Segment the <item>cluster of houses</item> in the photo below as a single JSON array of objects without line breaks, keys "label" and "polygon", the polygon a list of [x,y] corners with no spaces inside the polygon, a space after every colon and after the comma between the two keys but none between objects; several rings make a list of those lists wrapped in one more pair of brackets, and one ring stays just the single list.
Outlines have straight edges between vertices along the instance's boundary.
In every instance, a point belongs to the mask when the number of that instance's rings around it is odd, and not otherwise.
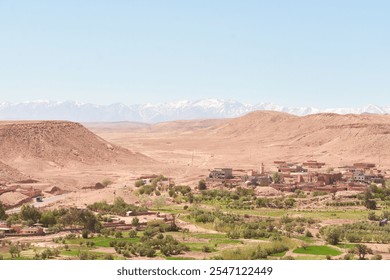
[{"label": "cluster of houses", "polygon": [[264,165],[262,164],[259,172],[252,170],[246,171],[246,174],[238,175],[243,170],[237,170],[237,175],[234,176],[232,168],[216,168],[210,172],[208,181],[214,181],[222,180],[226,182],[237,183],[239,182],[254,186],[270,186],[281,191],[293,191],[297,189],[305,191],[317,191],[334,192],[344,190],[351,190],[364,191],[370,184],[374,183],[380,185],[385,183],[385,175],[383,171],[377,168],[375,164],[369,163],[356,163],[351,166],[338,167],[336,171],[334,168],[325,168],[325,163],[312,160],[301,163],[292,163],[284,161],[275,161],[273,166],[269,171],[265,171]]},{"label": "cluster of houses", "polygon": [[28,226],[24,226],[20,224],[15,224],[10,226],[9,227],[5,221],[0,221],[0,237],[9,236],[38,236],[43,235],[45,234],[45,230],[42,224],[38,223],[35,224],[29,227]]}]

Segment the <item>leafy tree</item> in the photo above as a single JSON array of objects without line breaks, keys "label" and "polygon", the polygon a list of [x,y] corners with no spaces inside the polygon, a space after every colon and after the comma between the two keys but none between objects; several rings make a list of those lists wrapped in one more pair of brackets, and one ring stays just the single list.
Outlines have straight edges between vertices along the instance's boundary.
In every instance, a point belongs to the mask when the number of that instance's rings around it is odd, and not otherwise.
[{"label": "leafy tree", "polygon": [[95,214],[88,210],[82,209],[84,210],[80,210],[80,214],[79,217],[81,224],[85,227],[83,228],[94,232],[99,232],[102,227]]},{"label": "leafy tree", "polygon": [[354,247],[355,252],[358,256],[360,260],[364,260],[366,255],[369,254],[373,254],[373,253],[372,249],[363,244],[356,244],[355,249]]},{"label": "leafy tree", "polygon": [[130,230],[128,234],[129,238],[133,238],[137,237],[137,231],[133,230]]},{"label": "leafy tree", "polygon": [[139,224],[139,219],[136,217],[135,216],[132,220],[132,223],[131,221],[132,226],[136,226],[135,227],[139,226],[140,222]]},{"label": "leafy tree", "polygon": [[12,244],[9,250],[9,254],[10,253],[12,258],[20,257],[21,250],[19,246],[13,245]]},{"label": "leafy tree", "polygon": [[0,220],[5,220],[7,219],[6,210],[5,212],[5,207],[2,203],[1,201],[0,204]]},{"label": "leafy tree", "polygon": [[365,207],[368,209],[375,210],[377,208],[376,201],[373,199],[369,199],[365,201]]},{"label": "leafy tree", "polygon": [[308,230],[306,230],[305,235],[305,236],[311,238],[309,237],[313,237],[312,233]]},{"label": "leafy tree", "polygon": [[276,172],[275,171],[272,175],[272,181],[275,183],[280,183],[282,178],[281,177],[280,173]]},{"label": "leafy tree", "polygon": [[20,215],[21,217],[24,221],[28,221],[33,224],[34,223],[39,222],[37,221],[41,218],[41,214],[35,207],[27,205],[24,205],[21,209]]},{"label": "leafy tree", "polygon": [[166,180],[166,179],[163,175],[159,175],[159,176],[153,179],[151,183],[155,188],[159,182]]},{"label": "leafy tree", "polygon": [[84,229],[82,232],[82,238],[87,239],[88,239],[89,235],[89,230]]},{"label": "leafy tree", "polygon": [[390,212],[386,210],[384,211],[383,212],[381,216],[381,219],[390,219]]},{"label": "leafy tree", "polygon": [[144,180],[140,179],[140,180],[135,181],[134,186],[135,184],[135,187],[139,188],[140,187],[144,185],[145,185],[145,184]]},{"label": "leafy tree", "polygon": [[292,208],[294,205],[296,201],[294,200],[296,199],[290,198],[289,198],[285,200],[284,203],[287,209],[288,208]]},{"label": "leafy tree", "polygon": [[152,185],[143,185],[143,186],[139,188],[138,192],[140,192],[138,193],[142,195],[144,194],[149,195],[153,193],[156,189],[156,186]]},{"label": "leafy tree", "polygon": [[153,203],[154,205],[158,210],[164,207],[165,205],[166,207],[166,202],[165,198],[160,196],[161,197],[157,197],[154,201]]},{"label": "leafy tree", "polygon": [[329,244],[336,245],[340,242],[341,238],[341,234],[342,234],[340,229],[336,227],[330,227],[325,230],[325,239]]},{"label": "leafy tree", "polygon": [[40,223],[42,223],[45,227],[49,227],[54,225],[57,224],[56,218],[53,212],[51,211],[46,211],[41,214]]},{"label": "leafy tree", "polygon": [[375,213],[376,212],[370,211],[368,214],[368,219],[374,221],[378,220],[378,218]]},{"label": "leafy tree", "polygon": [[168,192],[169,196],[171,197],[175,197],[176,196],[176,192],[172,189],[171,188]]},{"label": "leafy tree", "polygon": [[206,190],[207,188],[207,186],[205,180],[200,180],[198,184],[198,189],[201,190]]}]

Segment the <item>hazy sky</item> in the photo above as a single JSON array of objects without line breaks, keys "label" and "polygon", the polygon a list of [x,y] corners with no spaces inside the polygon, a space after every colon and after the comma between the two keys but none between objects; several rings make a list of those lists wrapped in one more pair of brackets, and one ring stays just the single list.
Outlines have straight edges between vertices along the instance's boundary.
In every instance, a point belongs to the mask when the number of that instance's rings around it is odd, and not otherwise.
[{"label": "hazy sky", "polygon": [[75,100],[100,104],[120,102],[127,104],[161,102],[185,99],[215,98],[232,99],[250,103],[273,102],[281,105],[329,107],[358,106],[367,104],[390,105],[390,1],[328,0],[292,0],[246,0],[238,1],[218,0],[171,0],[57,1],[24,1],[0,0],[0,101],[14,102],[39,99],[62,100]]}]

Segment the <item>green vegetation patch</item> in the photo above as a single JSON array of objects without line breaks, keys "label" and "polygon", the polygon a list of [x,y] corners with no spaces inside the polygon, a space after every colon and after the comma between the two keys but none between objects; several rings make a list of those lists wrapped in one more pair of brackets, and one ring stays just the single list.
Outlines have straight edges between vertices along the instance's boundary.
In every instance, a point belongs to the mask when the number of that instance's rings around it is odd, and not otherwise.
[{"label": "green vegetation patch", "polygon": [[136,243],[140,241],[140,238],[136,237],[137,238],[123,238],[103,237],[92,237],[94,238],[85,239],[79,238],[67,240],[66,242],[70,244],[80,244],[81,242],[84,244],[88,242],[94,242],[94,246],[97,247],[111,247],[110,244],[111,241],[115,241],[119,242],[124,241],[131,243]]},{"label": "green vegetation patch", "polygon": [[166,260],[195,260],[194,258],[182,257],[166,257]]},{"label": "green vegetation patch", "polygon": [[308,246],[305,248],[301,247],[294,250],[293,253],[300,254],[318,255],[322,255],[327,256],[327,255],[332,256],[336,256],[341,255],[342,252],[336,249],[332,248],[328,246]]},{"label": "green vegetation patch", "polygon": [[287,252],[287,250],[282,252],[271,254],[271,256],[278,257],[284,257]]},{"label": "green vegetation patch", "polygon": [[354,244],[339,244],[337,245],[336,246],[343,249],[352,249],[356,247],[356,245]]}]

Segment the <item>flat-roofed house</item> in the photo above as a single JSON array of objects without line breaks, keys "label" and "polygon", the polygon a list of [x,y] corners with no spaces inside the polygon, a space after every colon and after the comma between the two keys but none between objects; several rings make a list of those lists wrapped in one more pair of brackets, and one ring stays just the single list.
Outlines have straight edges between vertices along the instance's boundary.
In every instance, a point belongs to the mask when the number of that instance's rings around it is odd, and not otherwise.
[{"label": "flat-roofed house", "polygon": [[219,179],[229,179],[233,178],[232,169],[233,168],[215,168],[215,169],[211,171],[209,176],[210,178]]}]

